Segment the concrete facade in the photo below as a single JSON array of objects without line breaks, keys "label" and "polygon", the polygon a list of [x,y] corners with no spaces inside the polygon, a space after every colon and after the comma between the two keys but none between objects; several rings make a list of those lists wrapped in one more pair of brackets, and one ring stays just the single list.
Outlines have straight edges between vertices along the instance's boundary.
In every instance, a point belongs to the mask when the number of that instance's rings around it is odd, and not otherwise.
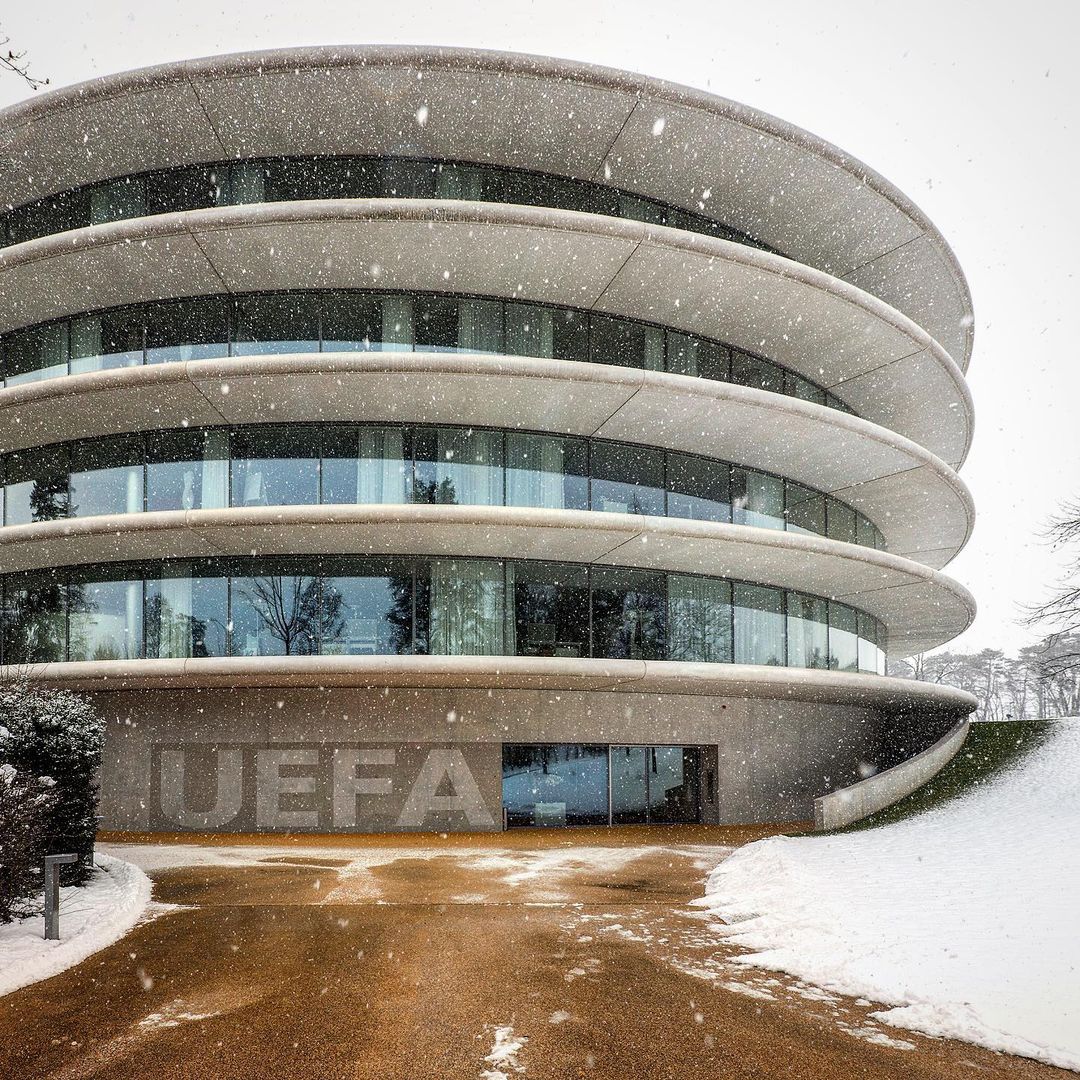
[{"label": "concrete facade", "polygon": [[[109,724],[102,805],[105,827],[141,830],[207,829],[292,831],[501,829],[502,743],[563,743],[692,744],[709,748],[715,779],[702,787],[718,794],[702,806],[702,819],[733,823],[807,820],[813,816],[813,799],[823,791],[853,783],[890,735],[891,724],[879,711],[867,706],[765,698],[570,690],[336,687],[319,689],[271,688],[115,691],[96,695]],[[926,723],[926,736],[937,733],[934,723]]]},{"label": "concrete facade", "polygon": [[[509,748],[606,748],[607,817],[613,821],[613,749],[643,748],[649,800],[663,777],[654,751],[681,751],[679,781],[641,813],[686,813],[703,822],[808,821],[818,800],[932,746],[975,706],[969,694],[875,675],[864,644],[899,657],[947,643],[974,619],[974,598],[942,571],[970,537],[975,507],[958,472],[970,447],[974,411],[964,375],[973,343],[970,295],[955,259],[933,224],[886,180],[820,139],[734,102],[631,74],[554,60],[461,50],[364,48],[294,50],[196,61],[109,77],[0,112],[0,197],[13,207],[154,169],[290,155],[362,155],[508,167],[598,184],[699,214],[771,248],[583,210],[445,198],[311,198],[128,216],[12,244],[0,251],[0,334],[15,342],[50,341],[47,324],[141,303],[209,297],[235,313],[239,296],[346,290],[528,303],[604,322],[607,315],[755,356],[821,390],[817,401],[723,377],[592,355],[518,355],[506,350],[407,351],[362,339],[353,352],[296,352],[284,330],[273,355],[235,356],[231,324],[220,352],[152,363],[144,336],[129,366],[81,374],[69,368],[0,389],[0,451],[46,452],[78,440],[276,424],[451,425],[610,440],[768,472],[786,493],[801,484],[858,512],[881,534],[886,551],[819,529],[738,524],[731,494],[726,516],[657,516],[619,503],[507,505],[380,500],[339,503],[151,507],[143,493],[122,511],[0,524],[0,579],[8,615],[1,676],[20,674],[92,694],[108,723],[101,802],[106,828],[295,831],[493,830],[504,827]],[[345,557],[544,563],[587,574],[586,636],[557,641],[553,616],[538,617],[532,655],[513,624],[517,594],[504,573],[497,622],[506,656],[474,629],[446,636],[448,655],[419,655],[420,577],[410,571],[410,646],[393,655],[334,655],[317,632],[307,655],[250,654],[234,640],[235,567],[260,560]],[[137,565],[122,605],[69,591],[44,622],[19,589],[56,571],[112,582]],[[602,643],[594,578],[618,569],[634,580],[664,581],[663,615],[628,588],[622,595],[627,640]],[[216,575],[225,581],[220,654],[201,653],[191,590]],[[698,654],[674,656],[671,575],[700,582],[679,601],[693,607]],[[70,627],[99,618],[137,642],[126,655],[110,641],[77,660]],[[736,587],[769,591],[760,608],[780,621],[740,624]],[[151,603],[174,606],[191,624],[150,641]],[[811,621],[825,633],[825,657],[800,644]],[[379,652],[366,616],[352,639]],[[163,584],[182,564],[188,592]],[[206,339],[168,339],[182,351]],[[311,591],[326,611],[323,579]]]}]

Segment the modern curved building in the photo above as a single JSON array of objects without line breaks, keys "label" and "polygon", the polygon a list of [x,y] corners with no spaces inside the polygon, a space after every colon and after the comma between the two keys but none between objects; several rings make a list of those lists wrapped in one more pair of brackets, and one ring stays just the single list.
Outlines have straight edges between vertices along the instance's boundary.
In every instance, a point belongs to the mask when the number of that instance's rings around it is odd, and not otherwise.
[{"label": "modern curved building", "polygon": [[941,645],[970,625],[973,598],[941,571],[971,534],[973,502],[958,474],[971,441],[972,406],[964,375],[973,342],[969,290],[945,240],[908,199],[865,166],[811,135],[736,103],[645,77],[557,60],[446,48],[312,48],[212,58],[123,74],[47,94],[0,113],[0,293],[3,671],[91,692],[109,721],[102,786],[106,827],[299,830],[488,829],[527,824],[808,820],[815,800],[927,749],[964,719],[975,701],[951,688],[886,678],[884,661]]}]

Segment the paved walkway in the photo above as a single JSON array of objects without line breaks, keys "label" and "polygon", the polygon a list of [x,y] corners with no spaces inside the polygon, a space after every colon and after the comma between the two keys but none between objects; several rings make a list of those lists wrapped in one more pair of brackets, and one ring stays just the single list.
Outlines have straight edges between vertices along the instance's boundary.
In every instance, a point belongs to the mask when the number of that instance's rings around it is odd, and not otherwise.
[{"label": "paved walkway", "polygon": [[686,906],[730,845],[752,838],[746,831],[697,828],[662,833],[648,830],[518,832],[501,836],[310,838],[267,846],[267,838],[206,838],[206,846],[141,844],[135,836],[107,849],[147,867],[156,881],[153,917],[120,942],[60,976],[0,999],[0,1077],[124,1080],[124,1078],[443,1080],[724,1078],[1063,1077],[1071,1075],[1031,1062],[886,1028],[868,1018],[873,1008],[737,964],[710,922]]}]

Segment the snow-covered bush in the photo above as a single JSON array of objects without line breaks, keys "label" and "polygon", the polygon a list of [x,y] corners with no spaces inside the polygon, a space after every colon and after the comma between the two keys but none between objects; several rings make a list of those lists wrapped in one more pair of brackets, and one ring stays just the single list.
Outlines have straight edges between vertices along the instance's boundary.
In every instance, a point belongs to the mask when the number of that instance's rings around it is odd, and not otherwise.
[{"label": "snow-covered bush", "polygon": [[[67,691],[46,689],[21,680],[0,686],[0,766],[11,766],[15,773],[12,780],[20,789],[40,794],[44,788],[50,793],[43,819],[42,853],[74,852],[81,857],[79,862],[63,869],[62,877],[65,884],[80,884],[88,878],[96,833],[98,791],[96,777],[100,763],[103,740],[103,722],[88,699]],[[0,833],[10,829],[0,806]]]},{"label": "snow-covered bush", "polygon": [[55,785],[43,784],[9,764],[1,764],[0,769],[0,924],[25,915],[29,898],[35,896],[42,886],[41,871],[47,833],[47,821],[55,803]]}]

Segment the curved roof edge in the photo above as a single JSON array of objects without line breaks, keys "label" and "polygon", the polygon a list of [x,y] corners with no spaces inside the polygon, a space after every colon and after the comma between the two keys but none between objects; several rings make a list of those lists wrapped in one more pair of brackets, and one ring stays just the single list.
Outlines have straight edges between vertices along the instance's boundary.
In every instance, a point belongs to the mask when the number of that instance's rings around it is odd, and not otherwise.
[{"label": "curved roof edge", "polygon": [[691,663],[668,661],[574,659],[560,657],[396,656],[318,656],[205,658],[83,661],[0,668],[0,680],[26,676],[35,682],[86,690],[131,690],[265,687],[280,688],[293,687],[449,687],[467,689],[521,689],[598,690],[702,696],[734,695],[811,702],[846,703],[892,708],[914,705],[935,705],[967,713],[978,707],[976,697],[964,691],[940,684],[862,673],[752,665]]},{"label": "curved roof edge", "polygon": [[710,93],[660,79],[578,61],[498,51],[435,46],[379,45],[337,46],[311,46],[220,55],[163,64],[105,76],[51,91],[0,111],[0,143],[6,133],[24,127],[53,112],[189,80],[198,77],[297,71],[305,68],[347,68],[383,65],[405,65],[429,69],[478,70],[586,84],[631,95],[639,102],[669,103],[707,112],[795,146],[848,173],[858,183],[886,199],[929,240],[953,276],[961,301],[964,348],[958,362],[966,371],[973,344],[973,309],[970,288],[957,257],[938,228],[912,199],[871,167],[824,139],[761,110]]},{"label": "curved roof edge", "polygon": [[[806,264],[726,240],[635,222],[566,210],[454,200],[355,199],[272,203],[188,211],[125,220],[28,241],[0,251],[0,283],[8,297],[0,332],[83,312],[96,292],[98,308],[171,297],[293,288],[372,288],[471,293],[567,305],[606,314],[649,319],[670,328],[717,338],[757,353],[764,339],[769,359],[823,384],[859,410],[910,409],[913,390],[937,378],[907,423],[920,423],[950,445],[929,448],[958,469],[970,448],[975,415],[969,386],[952,356],[923,326],[873,294]],[[954,392],[959,410],[940,399]],[[88,290],[87,278],[104,282]]]}]

